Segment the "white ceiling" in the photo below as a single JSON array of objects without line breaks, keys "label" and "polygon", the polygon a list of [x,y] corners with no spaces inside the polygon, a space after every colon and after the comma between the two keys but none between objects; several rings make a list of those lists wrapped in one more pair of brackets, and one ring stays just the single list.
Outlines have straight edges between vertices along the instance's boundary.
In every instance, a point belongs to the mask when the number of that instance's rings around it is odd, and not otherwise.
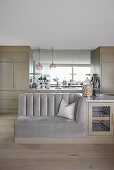
[{"label": "white ceiling", "polygon": [[27,45],[39,47],[46,49],[53,47],[57,49],[93,49],[99,46],[113,46],[114,44],[114,0],[0,0],[0,45]]}]

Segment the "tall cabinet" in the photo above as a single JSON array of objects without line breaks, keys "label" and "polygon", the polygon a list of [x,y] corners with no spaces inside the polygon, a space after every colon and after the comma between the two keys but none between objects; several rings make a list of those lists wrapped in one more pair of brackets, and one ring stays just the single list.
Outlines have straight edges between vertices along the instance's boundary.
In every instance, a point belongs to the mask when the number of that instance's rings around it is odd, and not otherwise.
[{"label": "tall cabinet", "polygon": [[28,90],[29,86],[29,80],[28,71],[29,73],[28,67],[28,63],[15,63],[14,66],[14,85],[13,86],[15,90]]},{"label": "tall cabinet", "polygon": [[30,48],[27,46],[0,46],[0,113],[3,112],[17,112],[18,106],[18,95],[21,93],[28,91],[29,87],[29,62]]},{"label": "tall cabinet", "polygon": [[91,68],[92,74],[97,74],[100,81],[100,87],[102,92],[105,93],[114,93],[114,47],[100,47],[96,49],[91,52]]},{"label": "tall cabinet", "polygon": [[11,63],[0,63],[0,90],[13,90],[13,64]]}]

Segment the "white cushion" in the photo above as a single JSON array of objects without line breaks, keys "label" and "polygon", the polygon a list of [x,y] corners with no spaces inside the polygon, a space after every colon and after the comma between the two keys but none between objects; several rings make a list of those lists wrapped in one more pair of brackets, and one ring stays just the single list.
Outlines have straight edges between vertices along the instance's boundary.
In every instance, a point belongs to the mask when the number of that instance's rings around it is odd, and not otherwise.
[{"label": "white cushion", "polygon": [[62,100],[60,106],[59,111],[57,115],[57,116],[66,118],[70,119],[74,119],[75,103],[75,102],[71,104],[68,105],[62,98]]}]

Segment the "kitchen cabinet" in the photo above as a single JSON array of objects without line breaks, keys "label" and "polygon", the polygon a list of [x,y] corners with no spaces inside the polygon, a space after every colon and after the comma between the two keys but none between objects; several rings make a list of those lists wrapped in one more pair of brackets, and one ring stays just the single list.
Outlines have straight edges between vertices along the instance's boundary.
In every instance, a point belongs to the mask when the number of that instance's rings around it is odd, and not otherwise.
[{"label": "kitchen cabinet", "polygon": [[29,77],[28,73],[29,75],[28,64],[26,63],[18,63],[12,64],[14,63],[0,63],[0,90],[27,90],[29,87]]},{"label": "kitchen cabinet", "polygon": [[101,92],[106,93],[114,93],[114,47],[100,47],[96,49],[91,52],[91,68],[92,74],[97,74],[99,79],[100,83]]},{"label": "kitchen cabinet", "polygon": [[114,103],[89,103],[89,135],[92,136],[113,136],[113,119],[114,107]]},{"label": "kitchen cabinet", "polygon": [[18,105],[18,94],[25,92],[29,89],[29,62],[30,48],[26,46],[8,46],[0,46],[0,112],[11,112],[16,111],[17,113]]},{"label": "kitchen cabinet", "polygon": [[29,88],[29,68],[27,63],[15,63],[14,66],[14,89],[17,90],[28,90]]},{"label": "kitchen cabinet", "polygon": [[13,90],[13,63],[0,63],[0,90]]},{"label": "kitchen cabinet", "polygon": [[110,91],[114,92],[114,53],[103,53],[102,56],[102,71],[101,69],[102,75],[101,80],[102,84],[102,88],[104,92],[110,92]]}]

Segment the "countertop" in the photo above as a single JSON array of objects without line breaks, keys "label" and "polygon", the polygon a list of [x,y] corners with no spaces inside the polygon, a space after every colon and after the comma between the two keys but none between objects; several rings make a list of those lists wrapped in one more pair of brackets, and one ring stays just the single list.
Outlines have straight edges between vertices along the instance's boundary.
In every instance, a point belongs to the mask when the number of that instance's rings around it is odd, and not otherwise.
[{"label": "countertop", "polygon": [[89,102],[114,102],[114,95],[101,94],[98,96],[86,97],[86,101]]},{"label": "countertop", "polygon": [[[50,87],[50,89],[40,89],[32,88],[28,90],[32,93],[36,92],[34,93],[77,93],[81,95],[82,95],[82,87],[71,87],[67,88],[67,87],[59,89],[60,88]],[[114,102],[114,94],[98,94],[97,96],[85,97],[87,102],[97,102],[95,103],[100,102]]]},{"label": "countertop", "polygon": [[66,88],[68,87],[64,88],[59,88],[51,87],[48,89],[41,89],[33,88],[29,89],[29,91],[34,92],[39,92],[44,93],[42,92],[49,93],[66,93],[64,92],[69,93],[67,92],[74,93],[82,93],[82,87],[72,87]]}]

